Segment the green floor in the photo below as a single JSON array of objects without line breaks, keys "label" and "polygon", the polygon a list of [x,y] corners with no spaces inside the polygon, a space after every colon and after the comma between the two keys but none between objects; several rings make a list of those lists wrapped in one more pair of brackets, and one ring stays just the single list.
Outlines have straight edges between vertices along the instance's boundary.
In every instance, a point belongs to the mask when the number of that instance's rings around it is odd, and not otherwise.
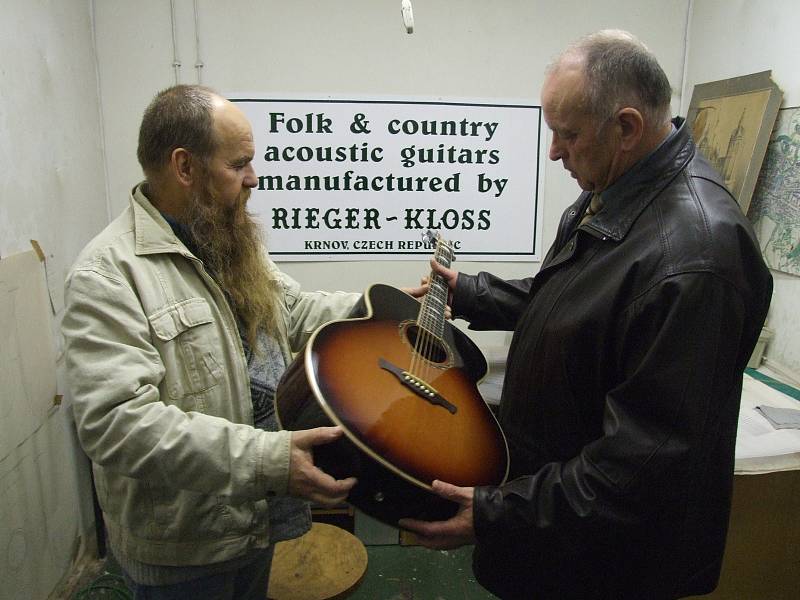
[{"label": "green floor", "polygon": [[347,598],[354,600],[481,600],[496,598],[476,582],[471,570],[471,547],[450,551],[434,551],[415,546],[385,545],[381,546],[367,546],[368,564],[366,573],[358,588]]}]

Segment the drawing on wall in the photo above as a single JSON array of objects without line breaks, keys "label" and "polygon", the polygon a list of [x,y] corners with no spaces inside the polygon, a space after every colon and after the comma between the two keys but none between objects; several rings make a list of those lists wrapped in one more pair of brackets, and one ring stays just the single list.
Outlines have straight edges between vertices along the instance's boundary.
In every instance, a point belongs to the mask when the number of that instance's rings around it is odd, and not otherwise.
[{"label": "drawing on wall", "polygon": [[753,196],[748,215],[754,227],[766,262],[770,268],[795,275],[800,275],[800,107],[781,109],[775,125]]},{"label": "drawing on wall", "polygon": [[726,185],[736,199],[745,214],[749,205],[769,139],[782,98],[782,92],[770,78],[771,70],[760,73],[697,85],[694,89],[687,117],[687,124],[691,129],[697,147],[722,176]]}]

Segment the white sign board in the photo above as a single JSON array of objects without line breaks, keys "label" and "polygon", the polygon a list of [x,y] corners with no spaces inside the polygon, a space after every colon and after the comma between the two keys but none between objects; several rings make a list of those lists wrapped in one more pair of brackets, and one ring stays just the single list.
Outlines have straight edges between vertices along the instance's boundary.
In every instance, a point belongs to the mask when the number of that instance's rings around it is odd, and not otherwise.
[{"label": "white sign board", "polygon": [[271,256],[276,260],[330,260],[407,259],[430,253],[421,236],[432,229],[453,243],[457,255],[475,260],[538,260],[541,193],[541,108],[537,106],[436,101],[283,99],[235,96],[229,98],[245,112],[252,124],[256,151],[253,163],[259,183],[253,191],[249,205],[265,224]]}]

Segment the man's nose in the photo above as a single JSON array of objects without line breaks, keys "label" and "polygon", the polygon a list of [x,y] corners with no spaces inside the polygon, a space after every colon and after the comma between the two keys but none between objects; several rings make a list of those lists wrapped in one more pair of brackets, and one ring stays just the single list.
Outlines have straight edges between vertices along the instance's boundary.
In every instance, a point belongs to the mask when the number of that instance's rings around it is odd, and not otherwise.
[{"label": "man's nose", "polygon": [[550,144],[548,156],[550,160],[555,161],[559,160],[564,157],[562,151],[554,136]]},{"label": "man's nose", "polygon": [[247,164],[246,171],[243,180],[243,186],[249,188],[255,188],[258,184],[258,179],[253,168],[252,164]]}]

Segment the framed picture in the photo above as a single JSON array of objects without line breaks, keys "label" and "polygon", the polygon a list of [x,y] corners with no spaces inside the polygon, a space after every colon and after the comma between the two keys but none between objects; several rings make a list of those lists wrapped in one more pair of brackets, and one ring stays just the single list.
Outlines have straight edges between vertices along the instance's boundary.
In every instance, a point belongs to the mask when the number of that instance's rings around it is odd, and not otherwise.
[{"label": "framed picture", "polygon": [[759,241],[765,261],[770,268],[800,277],[800,106],[781,108],[771,137],[748,213]]},{"label": "framed picture", "polygon": [[718,171],[746,215],[782,99],[782,92],[771,78],[771,70],[749,75],[695,85],[687,116],[687,122],[699,150]]}]

